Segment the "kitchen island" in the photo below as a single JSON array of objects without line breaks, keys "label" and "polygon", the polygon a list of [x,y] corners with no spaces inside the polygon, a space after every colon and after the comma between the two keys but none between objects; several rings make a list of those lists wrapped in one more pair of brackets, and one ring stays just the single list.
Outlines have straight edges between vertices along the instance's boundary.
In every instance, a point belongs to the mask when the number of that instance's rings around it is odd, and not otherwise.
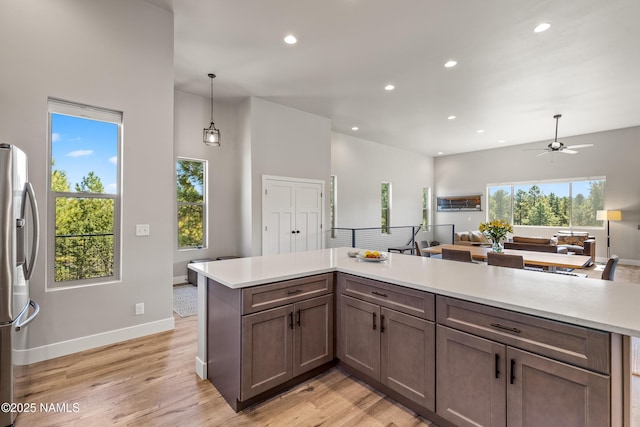
[{"label": "kitchen island", "polygon": [[[276,334],[290,328],[295,334],[306,303],[313,301],[317,304],[308,311],[322,328],[336,330],[336,352],[327,340],[322,350],[338,356],[341,366],[428,418],[435,412],[450,420],[451,408],[438,409],[442,402],[455,406],[457,402],[447,402],[447,396],[436,394],[452,385],[451,371],[431,366],[455,353],[439,354],[446,349],[460,351],[459,343],[474,340],[490,349],[486,354],[495,359],[495,379],[513,383],[515,373],[519,377],[538,362],[521,366],[513,361],[534,357],[556,365],[552,369],[571,368],[589,384],[600,384],[585,394],[602,400],[601,390],[605,390],[607,406],[596,408],[593,418],[601,421],[604,413],[610,423],[590,422],[584,425],[623,425],[628,410],[627,357],[627,336],[640,336],[640,319],[635,303],[640,300],[640,286],[560,275],[453,262],[391,253],[385,262],[367,262],[347,257],[348,247],[283,255],[235,259],[189,265],[198,275],[199,309],[199,336],[196,370],[201,378],[213,378],[209,362],[245,357],[251,347],[239,330],[252,331],[249,321],[269,313],[274,314],[286,303],[288,308],[279,314],[282,328],[269,331]],[[363,337],[365,329],[377,333],[358,343],[358,348],[378,340],[376,349],[384,348],[386,336],[381,330],[391,331],[391,325],[409,325],[413,335],[419,326],[426,331],[420,337],[422,356],[428,366],[420,385],[402,383],[401,372],[390,382],[379,373],[398,364],[384,364],[384,357],[372,363],[362,359],[348,346]],[[265,391],[264,382],[254,379],[255,393],[247,393],[243,400],[240,383],[232,385],[238,399],[227,399],[236,410],[258,401]],[[228,338],[233,345],[214,346],[211,342],[214,325],[223,323],[227,330],[238,329],[236,338],[214,333],[216,344]],[[266,299],[242,307],[243,301],[261,289]],[[373,326],[352,331],[354,324],[366,317]],[[387,352],[385,357],[404,363],[404,354],[395,355]],[[332,311],[335,300],[335,324],[325,314]],[[238,375],[251,367],[246,364],[237,367]],[[312,373],[328,365],[323,363],[308,371]],[[489,384],[503,392],[504,385]],[[421,307],[411,305],[422,298]],[[581,378],[572,378],[572,383],[581,383]],[[212,380],[218,389],[226,387]],[[282,384],[291,384],[291,375]],[[238,382],[231,376],[224,381]],[[215,303],[223,308],[216,312]],[[222,351],[223,355],[209,354]]]}]

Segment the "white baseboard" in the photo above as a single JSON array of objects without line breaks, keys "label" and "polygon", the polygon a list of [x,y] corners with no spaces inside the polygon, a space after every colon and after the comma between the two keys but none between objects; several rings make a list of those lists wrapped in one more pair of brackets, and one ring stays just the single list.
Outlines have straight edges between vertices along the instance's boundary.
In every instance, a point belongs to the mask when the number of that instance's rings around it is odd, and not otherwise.
[{"label": "white baseboard", "polygon": [[24,350],[13,350],[13,360],[16,365],[26,365],[67,355],[99,347],[174,329],[175,327],[175,321],[173,317],[125,328],[60,342]]},{"label": "white baseboard", "polygon": [[207,379],[207,364],[202,361],[199,357],[195,357],[195,370],[200,379],[204,380]]},{"label": "white baseboard", "polygon": [[178,277],[173,277],[173,285],[189,283],[188,281],[188,277],[186,276],[176,276]]}]

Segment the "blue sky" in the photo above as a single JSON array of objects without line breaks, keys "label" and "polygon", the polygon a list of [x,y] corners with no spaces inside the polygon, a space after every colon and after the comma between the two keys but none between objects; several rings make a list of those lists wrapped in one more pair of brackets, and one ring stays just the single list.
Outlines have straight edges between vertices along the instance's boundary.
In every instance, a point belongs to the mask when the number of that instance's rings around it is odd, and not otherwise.
[{"label": "blue sky", "polygon": [[99,177],[107,193],[115,193],[117,189],[117,167],[118,125],[99,121],[53,113],[51,117],[52,147],[52,156],[55,161],[53,169],[65,171],[72,191],[75,189],[75,184],[79,182],[92,171]]}]

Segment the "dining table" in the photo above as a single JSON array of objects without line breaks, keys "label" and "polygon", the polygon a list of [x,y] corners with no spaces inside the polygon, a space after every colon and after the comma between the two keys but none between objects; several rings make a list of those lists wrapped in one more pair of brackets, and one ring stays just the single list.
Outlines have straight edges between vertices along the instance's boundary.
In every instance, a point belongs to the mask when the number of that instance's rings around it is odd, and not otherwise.
[{"label": "dining table", "polygon": [[[504,249],[502,253],[513,255],[519,255],[523,256],[524,262],[527,266],[541,267],[553,272],[558,268],[573,269],[581,269],[591,264],[591,257],[583,255],[533,251],[510,249]],[[473,246],[445,244],[422,249],[422,252],[432,255],[442,254],[442,248],[457,250],[466,250],[471,252],[473,260],[486,261],[488,252],[492,251],[492,247]]]}]

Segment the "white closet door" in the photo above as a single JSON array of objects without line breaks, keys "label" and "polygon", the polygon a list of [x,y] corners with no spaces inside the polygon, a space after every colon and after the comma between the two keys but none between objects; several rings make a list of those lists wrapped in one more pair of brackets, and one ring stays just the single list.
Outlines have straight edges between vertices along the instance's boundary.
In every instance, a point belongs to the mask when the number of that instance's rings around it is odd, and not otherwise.
[{"label": "white closet door", "polygon": [[322,201],[323,183],[319,181],[286,179],[286,178],[263,178],[263,255],[276,254],[322,249],[322,217],[323,205]]},{"label": "white closet door", "polygon": [[274,254],[289,253],[295,251],[295,184],[290,182],[273,180],[268,180],[266,187],[266,193],[264,198],[263,211],[264,228],[263,237],[263,255]]},{"label": "white closet door", "polygon": [[295,248],[296,252],[321,249],[321,228],[322,206],[322,188],[321,184],[315,183],[298,183],[296,186],[296,235]]}]

